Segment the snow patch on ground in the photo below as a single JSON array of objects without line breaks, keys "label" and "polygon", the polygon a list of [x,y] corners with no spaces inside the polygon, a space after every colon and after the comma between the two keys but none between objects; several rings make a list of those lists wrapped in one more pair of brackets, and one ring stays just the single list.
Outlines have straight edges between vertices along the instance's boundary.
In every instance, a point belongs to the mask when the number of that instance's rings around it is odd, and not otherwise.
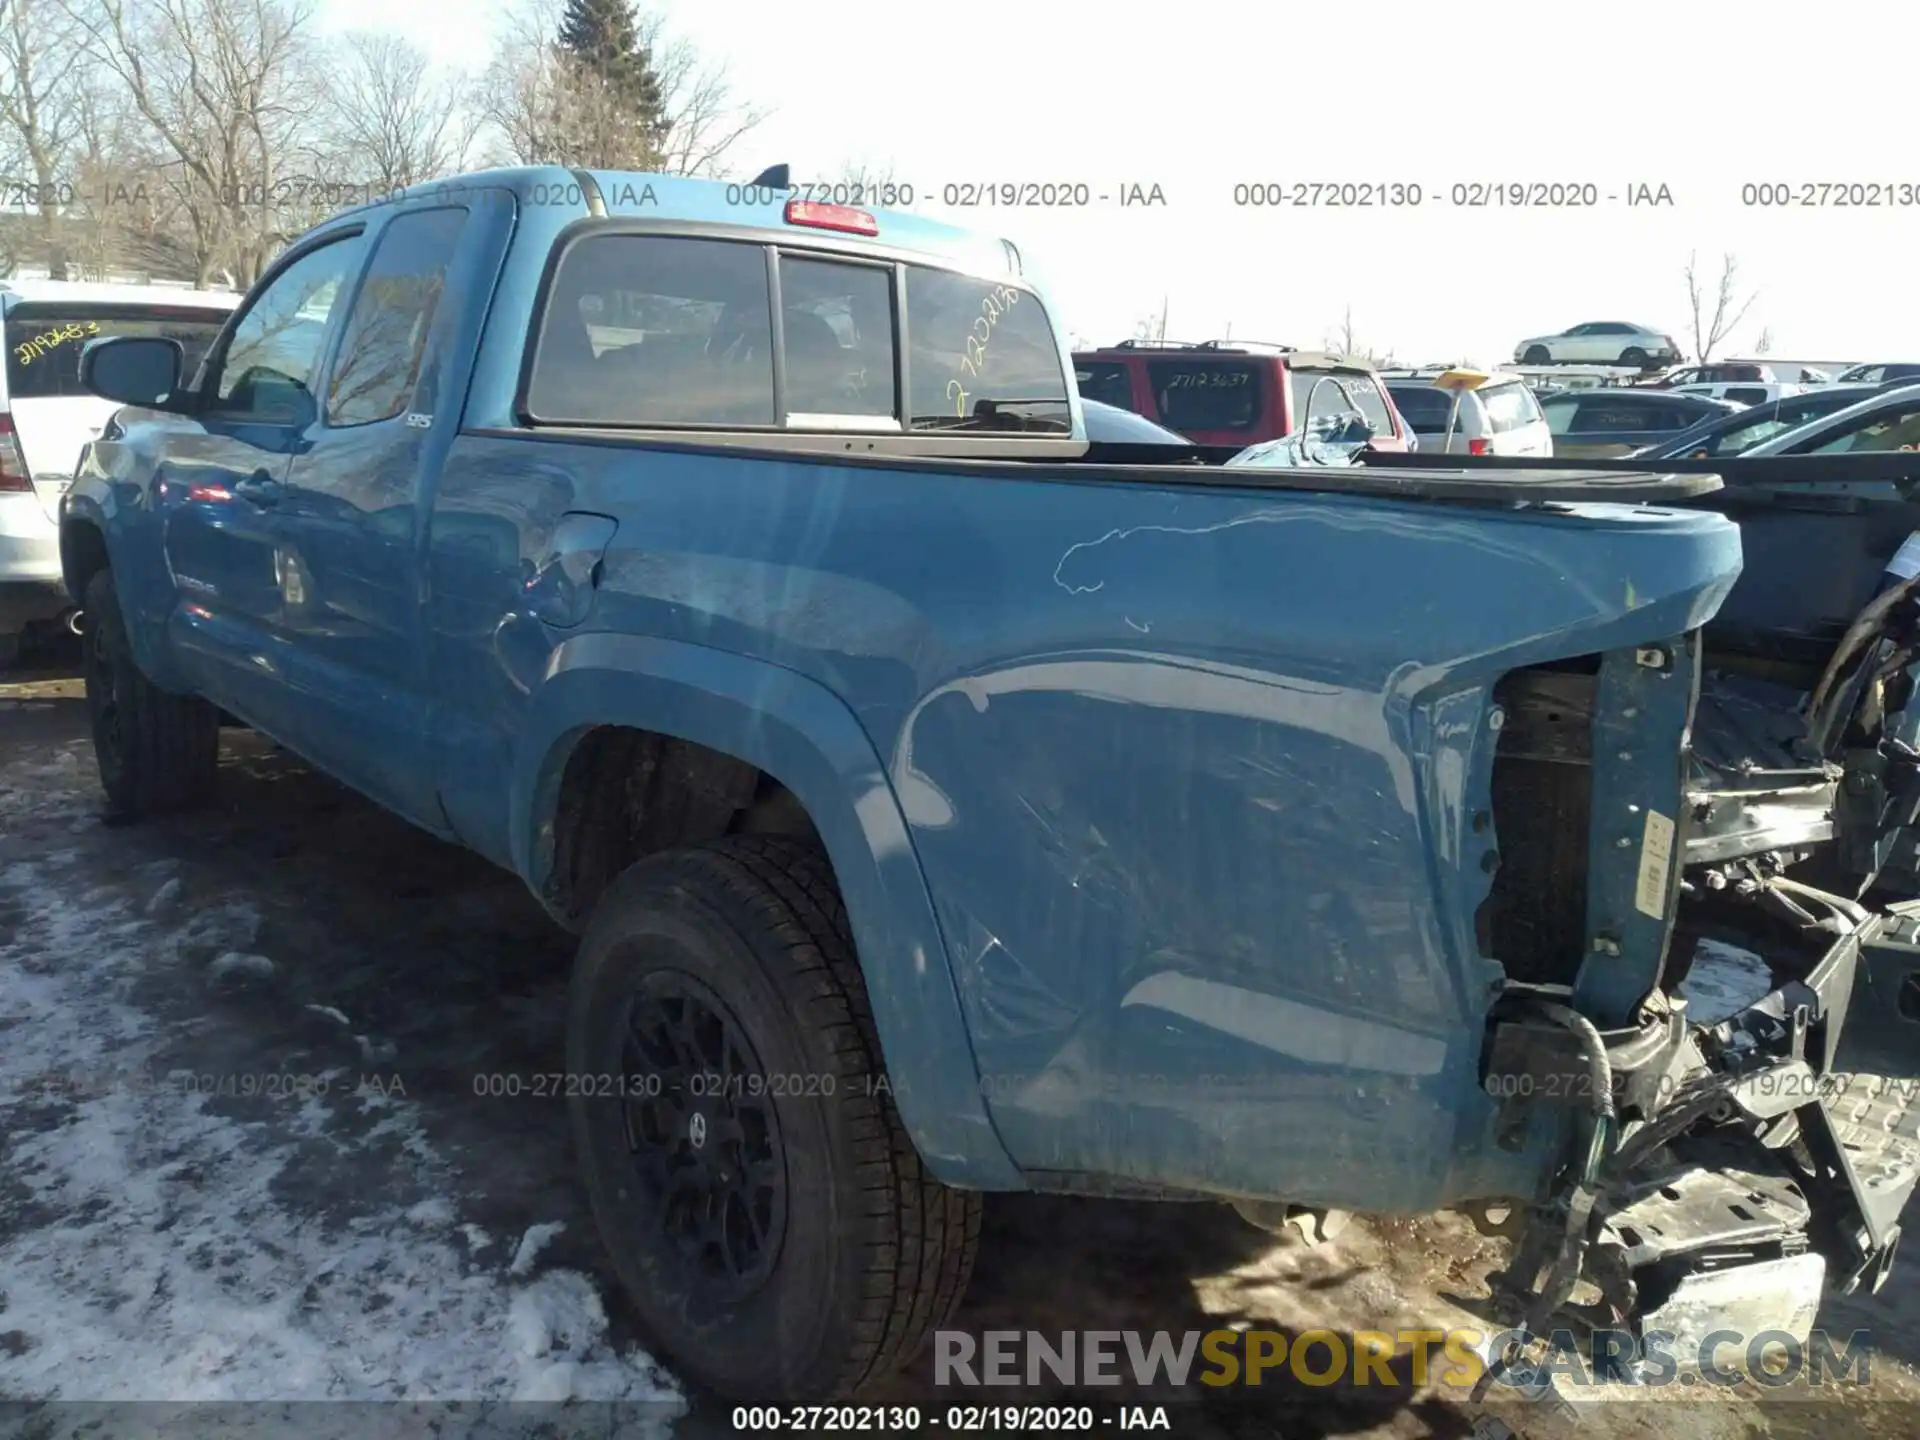
[{"label": "snow patch on ground", "polygon": [[509,1267],[509,1275],[524,1276],[531,1272],[541,1250],[566,1228],[560,1221],[532,1225],[525,1231]]},{"label": "snow patch on ground", "polygon": [[216,957],[207,967],[208,978],[217,982],[241,977],[269,979],[275,974],[275,968],[271,959],[262,955],[228,951]]},{"label": "snow patch on ground", "polygon": [[[0,1394],[10,1399],[232,1401],[352,1400],[625,1402],[639,1407],[636,1434],[663,1434],[685,1405],[675,1384],[644,1352],[613,1350],[600,1297],[587,1276],[558,1270],[518,1283],[557,1226],[532,1226],[507,1269],[475,1260],[485,1235],[453,1228],[458,1210],[445,1196],[410,1205],[348,1193],[308,1210],[284,1174],[304,1146],[381,1147],[422,1186],[446,1185],[447,1176],[406,1100],[333,1088],[324,1096],[287,1097],[271,1125],[223,1115],[209,1096],[136,1078],[159,1069],[166,1027],[130,1001],[132,986],[178,958],[180,933],[164,934],[131,903],[50,855],[0,868],[0,911],[15,920],[0,946],[0,1302]],[[300,1416],[299,1434],[377,1434],[397,1412],[330,1406]],[[352,1108],[381,1110],[380,1123],[350,1139],[328,1135],[330,1121]],[[272,961],[234,949],[208,967],[217,974],[271,974]],[[42,1413],[68,1435],[82,1426],[83,1409]],[[180,1434],[219,1429],[206,1412],[185,1412]],[[211,917],[215,930],[246,929],[244,914]]]}]

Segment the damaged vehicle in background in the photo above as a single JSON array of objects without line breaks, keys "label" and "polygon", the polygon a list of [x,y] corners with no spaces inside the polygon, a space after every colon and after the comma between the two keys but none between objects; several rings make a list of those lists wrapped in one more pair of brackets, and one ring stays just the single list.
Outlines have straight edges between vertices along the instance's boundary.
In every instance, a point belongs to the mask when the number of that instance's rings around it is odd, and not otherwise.
[{"label": "damaged vehicle in background", "polygon": [[[1092,441],[1067,342],[1014,246],[919,217],[797,200],[742,208],[717,181],[527,167],[426,186],[332,217],[273,263],[190,380],[166,337],[95,341],[81,362],[90,389],[125,406],[87,451],[60,511],[63,577],[84,619],[87,700],[103,789],[126,819],[215,797],[221,716],[232,715],[408,820],[514,870],[558,925],[579,935],[563,1062],[584,1189],[627,1297],[681,1373],[737,1401],[857,1394],[916,1356],[967,1286],[987,1190],[1230,1202],[1252,1221],[1461,1208],[1516,1243],[1499,1316],[1536,1334],[1591,1291],[1606,1323],[1805,1331],[1821,1290],[1884,1280],[1915,1174],[1912,1117],[1847,1047],[1902,1019],[1916,932],[1809,875],[1824,852],[1847,878],[1920,808],[1909,662],[1910,588],[1810,654],[1729,601],[1756,530],[1712,509],[1718,478],[1520,463],[1506,475],[1389,451],[1360,370],[1306,383],[1287,425],[1350,464],[1110,463]],[[1740,1002],[1695,1023],[1682,989],[1699,938],[1722,922],[1773,967]],[[1795,714],[1717,677],[1813,694],[1802,737],[1777,733]]]}]

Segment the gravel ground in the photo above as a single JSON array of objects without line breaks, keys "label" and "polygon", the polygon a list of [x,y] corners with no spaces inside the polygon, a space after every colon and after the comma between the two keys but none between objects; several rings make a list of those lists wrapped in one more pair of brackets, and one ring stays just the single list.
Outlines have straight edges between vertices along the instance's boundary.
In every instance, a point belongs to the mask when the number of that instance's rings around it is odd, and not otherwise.
[{"label": "gravel ground", "polygon": [[[584,1401],[604,1434],[732,1435],[729,1406],[685,1388],[653,1360],[622,1305],[573,1176],[563,1111],[554,1101],[483,1094],[485,1076],[558,1070],[570,945],[512,877],[389,818],[246,732],[228,732],[217,803],[193,816],[123,828],[103,822],[79,682],[58,668],[0,683],[0,1401],[464,1402],[304,1409],[289,1434],[485,1433],[554,1400]],[[978,1275],[958,1324],[963,1330],[1404,1328],[1479,1323],[1474,1307],[1501,1249],[1455,1218],[1359,1224],[1317,1249],[1273,1240],[1222,1208],[1003,1197],[990,1204]],[[1164,1406],[1182,1436],[1519,1436],[1910,1436],[1920,1429],[1920,1303],[1909,1271],[1874,1299],[1829,1303],[1823,1325],[1871,1331],[1877,1348],[1871,1386],[1822,1397],[1666,1390],[1644,1400],[1587,1400],[1579,1428],[1508,1396],[1479,1408],[1416,1385],[1316,1388],[1275,1380],[1258,1389],[1098,1396]],[[956,1394],[934,1387],[930,1358],[874,1398],[943,1414]],[[73,1434],[79,1410],[0,1411],[0,1434]],[[260,1422],[260,1408],[163,1412],[182,1436]]]}]

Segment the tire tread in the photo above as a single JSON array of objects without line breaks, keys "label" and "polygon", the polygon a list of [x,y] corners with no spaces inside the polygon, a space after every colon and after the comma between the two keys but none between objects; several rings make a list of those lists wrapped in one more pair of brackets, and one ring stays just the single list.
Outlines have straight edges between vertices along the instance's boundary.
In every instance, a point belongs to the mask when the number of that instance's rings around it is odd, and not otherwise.
[{"label": "tire tread", "polygon": [[218,763],[220,711],[198,696],[175,694],[158,688],[140,672],[132,656],[110,568],[97,571],[86,586],[85,613],[93,625],[105,627],[104,639],[111,649],[126,748],[120,784],[107,788],[113,810],[131,818],[185,809],[204,801],[214,787]]},{"label": "tire tread", "polygon": [[964,1293],[977,1255],[983,1204],[980,1194],[948,1187],[929,1175],[902,1124],[891,1096],[867,1083],[882,1073],[878,1039],[846,912],[823,852],[812,845],[778,836],[737,836],[684,852],[684,861],[759,915],[784,948],[796,978],[814,984],[801,1021],[826,1038],[839,1070],[834,1093],[859,1137],[855,1163],[862,1174],[874,1232],[867,1242],[866,1293],[858,1327],[863,1341],[847,1358],[834,1392],[848,1395],[911,1361],[928,1333],[949,1320]]}]

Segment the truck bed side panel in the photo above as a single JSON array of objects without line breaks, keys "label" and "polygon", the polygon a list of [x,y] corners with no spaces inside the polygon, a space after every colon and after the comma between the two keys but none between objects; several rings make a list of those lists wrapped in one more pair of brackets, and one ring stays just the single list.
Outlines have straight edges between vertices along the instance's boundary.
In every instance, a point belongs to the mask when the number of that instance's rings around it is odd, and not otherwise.
[{"label": "truck bed side panel", "polygon": [[[893,1068],[974,1065],[995,1123],[1022,1168],[1391,1209],[1426,1209],[1457,1189],[1496,1193],[1484,1156],[1488,1110],[1470,1097],[1491,965],[1476,953],[1472,914],[1489,887],[1467,829],[1488,801],[1490,686],[1510,668],[1687,631],[1711,613],[1738,572],[1738,533],[1721,516],[1571,505],[1552,511],[1413,505],[1360,496],[1046,482],[574,442],[464,436],[451,453],[435,517],[436,548],[461,525],[521,536],[492,586],[474,583],[460,603],[471,668],[444,687],[496,709],[458,718],[460,743],[505,746],[546,675],[555,635],[514,629],[517,564],[567,510],[618,516],[593,613],[582,626],[703,647],[794,671],[840,697],[880,755],[930,889],[974,1054],[909,1047],[898,1015],[880,1020]],[[453,757],[468,777],[512,763],[505,751]],[[869,971],[919,962],[905,953],[863,955]],[[535,844],[473,836],[474,844],[535,854]]]}]

